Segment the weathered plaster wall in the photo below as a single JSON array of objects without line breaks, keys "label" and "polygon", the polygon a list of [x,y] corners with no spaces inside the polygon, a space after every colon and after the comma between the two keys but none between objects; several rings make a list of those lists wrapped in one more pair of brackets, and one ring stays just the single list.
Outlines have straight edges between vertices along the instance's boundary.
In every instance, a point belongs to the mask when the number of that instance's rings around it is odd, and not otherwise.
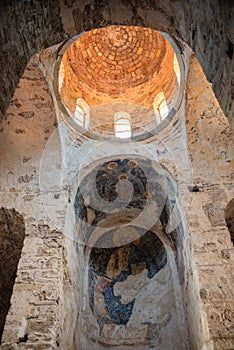
[{"label": "weathered plaster wall", "polygon": [[200,287],[200,296],[207,315],[210,338],[214,341],[214,349],[232,349],[234,345],[234,311],[233,307],[234,293],[233,267],[234,255],[234,250],[229,231],[225,221],[225,207],[233,197],[234,188],[233,183],[233,165],[234,159],[233,134],[217,102],[197,60],[193,57],[188,75],[187,96],[187,109],[186,118],[189,152],[192,166],[195,189],[192,195],[187,217],[188,219],[192,248],[197,268]]},{"label": "weathered plaster wall", "polygon": [[0,93],[1,99],[1,115],[3,116],[19,80],[30,57],[36,52],[76,34],[89,30],[114,24],[131,25],[138,25],[164,31],[179,37],[189,45],[195,52],[208,80],[212,82],[214,91],[225,114],[232,124],[233,84],[232,80],[233,68],[233,40],[231,24],[234,8],[229,0],[184,1],[143,1],[139,0],[132,2],[113,0],[106,2],[97,0],[87,1],[44,1],[20,2],[13,0],[1,2],[1,12],[2,16],[0,33],[1,59],[2,76]]}]

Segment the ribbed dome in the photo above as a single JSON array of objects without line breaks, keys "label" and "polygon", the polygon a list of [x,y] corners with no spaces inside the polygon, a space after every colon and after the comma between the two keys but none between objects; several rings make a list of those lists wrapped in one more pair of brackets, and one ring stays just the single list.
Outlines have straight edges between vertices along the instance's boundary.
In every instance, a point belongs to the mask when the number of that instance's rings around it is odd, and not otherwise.
[{"label": "ribbed dome", "polygon": [[112,94],[118,94],[127,88],[136,86],[144,83],[157,74],[166,52],[166,42],[163,36],[157,32],[152,30],[138,27],[117,27],[113,26],[108,28],[95,30],[86,33],[68,49],[67,54],[69,70],[76,75],[79,80],[98,91],[105,92]]},{"label": "ribbed dome", "polygon": [[[161,33],[151,29],[134,26],[111,26],[105,28],[95,29],[83,34],[71,44],[62,56],[59,75],[59,91],[62,102],[68,112],[78,125],[98,136],[111,138],[116,136],[116,117],[118,113],[128,113],[132,137],[134,137],[155,129],[174,107],[179,93],[179,68],[175,66],[176,58],[173,48]],[[165,105],[163,112],[158,109],[163,101]]]}]

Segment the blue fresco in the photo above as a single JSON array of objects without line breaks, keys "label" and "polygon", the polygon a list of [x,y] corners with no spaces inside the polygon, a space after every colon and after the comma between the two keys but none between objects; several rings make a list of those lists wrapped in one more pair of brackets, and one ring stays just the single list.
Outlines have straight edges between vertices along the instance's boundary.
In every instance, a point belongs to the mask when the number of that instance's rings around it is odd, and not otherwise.
[{"label": "blue fresco", "polygon": [[[114,261],[117,267],[118,265],[118,253],[121,253],[123,247],[111,248],[93,248],[90,257],[89,282],[89,297],[90,307],[96,316],[99,323],[111,323],[119,325],[126,325],[130,319],[132,314],[135,302],[135,298],[125,305],[120,301],[121,297],[114,294],[114,287],[117,282],[125,282],[129,276],[134,274],[133,268],[144,266],[147,270],[149,280],[154,277],[167,263],[167,258],[165,249],[162,243],[156,235],[151,232],[146,232],[140,239],[125,246],[125,248],[128,252],[128,260],[125,269],[120,271],[116,277],[112,278],[107,275],[107,266],[112,256],[116,257]],[[103,306],[107,311],[105,316],[99,315],[96,309],[100,308],[100,301],[95,299],[94,291],[98,278],[103,278],[104,283],[101,289],[101,293],[103,294]],[[114,229],[106,234],[110,237],[114,235]]]}]

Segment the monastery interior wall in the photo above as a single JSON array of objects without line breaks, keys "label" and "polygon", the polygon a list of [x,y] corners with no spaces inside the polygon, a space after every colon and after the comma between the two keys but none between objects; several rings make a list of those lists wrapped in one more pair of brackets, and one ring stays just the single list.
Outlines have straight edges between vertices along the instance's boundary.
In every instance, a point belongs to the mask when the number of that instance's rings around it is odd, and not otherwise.
[{"label": "monastery interior wall", "polygon": [[[11,237],[4,225],[4,220],[1,220],[1,241],[3,242],[4,252],[1,248],[1,261],[5,261],[1,275],[1,282],[6,274],[10,276],[11,270],[17,268],[14,257],[11,252],[13,247],[20,247],[19,251],[15,249],[15,254],[21,254],[14,286],[5,279],[4,290],[14,291],[11,300],[8,295],[4,305],[11,306],[7,316],[6,324],[2,342],[2,349],[49,349],[58,347],[62,328],[61,307],[62,303],[64,271],[64,262],[66,258],[64,251],[64,237],[62,233],[61,219],[64,211],[58,206],[59,201],[57,193],[41,193],[39,179],[40,163],[46,143],[57,126],[57,123],[52,100],[47,85],[39,68],[31,62],[27,67],[9,107],[7,113],[7,118],[1,125],[1,208],[1,213],[6,215],[6,224],[10,231]],[[47,200],[56,206],[56,216],[54,221],[49,218],[42,203]],[[21,230],[19,224],[20,216],[24,222],[25,237],[22,245],[18,246]],[[10,238],[11,246],[7,243]]]},{"label": "monastery interior wall", "polygon": [[[164,131],[159,152],[164,152],[163,142],[169,142],[166,133],[172,125],[173,138],[181,139],[188,148],[188,154],[191,164],[193,183],[189,182],[190,193],[189,198],[190,206],[186,212],[187,226],[180,259],[185,262],[185,270],[179,273],[180,284],[182,280],[192,347],[196,349],[233,349],[233,343],[233,247],[225,218],[225,209],[233,198],[233,136],[225,116],[233,127],[232,82],[233,42],[231,36],[231,19],[233,8],[230,1],[164,1],[156,4],[149,1],[136,0],[133,5],[125,1],[60,1],[41,2],[36,0],[31,2],[2,1],[0,7],[2,16],[0,28],[2,78],[0,82],[1,138],[0,154],[1,194],[1,213],[9,216],[0,230],[4,248],[12,229],[6,230],[18,220],[25,225],[25,237],[11,299],[13,275],[10,285],[6,303],[12,303],[7,317],[1,345],[3,349],[76,349],[80,297],[79,290],[79,277],[82,272],[82,261],[77,242],[63,234],[75,229],[66,223],[66,206],[69,201],[69,187],[58,186],[64,147],[67,141],[65,129],[57,130],[58,123],[48,87],[39,69],[33,62],[28,64],[31,57],[39,51],[84,31],[109,25],[138,25],[165,31],[185,41],[194,51],[203,69],[205,76],[196,60],[192,58],[187,87],[185,124],[174,119]],[[15,270],[21,249],[22,241],[17,235],[15,243],[17,247],[17,259],[12,259],[9,269]],[[176,180],[177,170],[173,160],[165,159],[159,159],[172,173]],[[171,150],[177,149],[177,158],[186,147],[176,145]],[[51,186],[49,191],[42,186],[48,181]],[[212,88],[225,114],[221,110],[212,92]],[[5,262],[9,258],[1,249]],[[42,168],[43,172],[40,184],[39,175]],[[53,152],[48,160],[48,149]],[[186,125],[187,131],[179,130]],[[82,146],[79,140],[77,147]]]},{"label": "monastery interior wall", "polygon": [[[69,192],[65,181],[64,186],[57,186],[61,169],[61,160],[64,155],[60,142],[71,144],[71,140],[61,141],[64,132],[58,133],[56,116],[48,86],[33,60],[27,67],[8,109],[1,128],[1,206],[9,210],[13,208],[22,216],[25,223],[25,238],[11,300],[11,305],[6,321],[2,341],[2,350],[9,349],[76,349],[77,328],[79,330],[79,305],[82,301],[79,288],[80,276],[84,270],[81,252],[83,248],[68,233],[75,229],[66,222],[66,208],[69,201]],[[231,268],[233,264],[233,246],[225,220],[225,209],[228,203],[233,197],[233,151],[232,142],[233,134],[196,59],[192,58],[188,76],[186,100],[182,118],[175,119],[163,130],[158,149],[161,154],[160,162],[178,179],[178,168],[173,161],[173,153],[177,152],[177,158],[188,144],[188,155],[191,161],[192,181],[188,183],[190,198],[185,223],[186,237],[182,243],[182,257],[178,258],[184,261],[185,269],[179,273],[187,310],[187,321],[190,328],[190,340],[193,348],[229,349],[233,347],[233,278]],[[165,143],[171,145],[172,159],[166,159],[163,155]],[[48,180],[50,184],[49,190],[42,187]],[[177,141],[183,138],[183,146]],[[77,150],[82,145],[78,141]],[[48,149],[52,155],[48,159]]]},{"label": "monastery interior wall", "polygon": [[233,345],[233,282],[233,243],[225,219],[225,208],[233,197],[233,134],[220,108],[196,58],[191,59],[187,88],[186,124],[188,139],[188,148],[192,166],[195,191],[191,193],[191,202],[187,213],[187,217],[193,254],[198,271],[199,287],[199,295],[206,313],[210,337],[213,341],[215,349],[231,349]]}]

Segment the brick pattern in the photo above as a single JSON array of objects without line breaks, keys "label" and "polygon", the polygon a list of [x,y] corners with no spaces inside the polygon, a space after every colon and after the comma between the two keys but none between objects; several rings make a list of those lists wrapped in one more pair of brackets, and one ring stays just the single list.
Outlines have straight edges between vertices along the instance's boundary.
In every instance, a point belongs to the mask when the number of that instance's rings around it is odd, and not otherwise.
[{"label": "brick pattern", "polygon": [[62,57],[61,74],[63,78],[60,96],[63,103],[71,112],[72,117],[75,111],[77,98],[82,98],[91,106],[90,115],[90,129],[96,134],[108,137],[114,133],[113,123],[114,117],[112,110],[114,104],[124,104],[123,110],[134,109],[134,104],[139,110],[141,106],[149,108],[144,117],[131,114],[132,124],[132,129],[135,129],[134,135],[138,135],[145,127],[151,131],[155,126],[155,118],[153,110],[154,97],[162,91],[171,109],[178,95],[178,83],[173,66],[173,62],[175,53],[168,41],[158,32],[147,28],[119,26],[111,26],[106,28],[96,29],[85,33],[72,43]]},{"label": "brick pattern", "polygon": [[[110,88],[113,94],[119,93],[119,89],[124,89],[144,83],[157,72],[159,71],[165,52],[166,43],[164,38],[157,32],[149,29],[132,26],[128,27],[118,27],[112,26],[108,28],[92,30],[81,36],[69,49],[67,53],[70,68],[76,73],[80,80],[99,91],[109,92]],[[109,85],[105,85],[107,80]]]}]

